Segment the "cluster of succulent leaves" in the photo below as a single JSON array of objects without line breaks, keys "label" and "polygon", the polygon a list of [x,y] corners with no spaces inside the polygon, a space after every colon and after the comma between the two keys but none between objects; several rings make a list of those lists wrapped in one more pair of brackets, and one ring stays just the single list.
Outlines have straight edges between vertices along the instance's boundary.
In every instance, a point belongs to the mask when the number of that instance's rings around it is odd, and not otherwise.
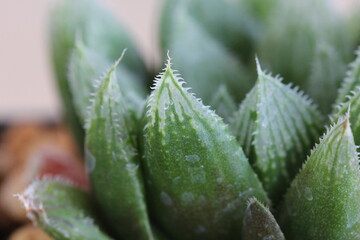
[{"label": "cluster of succulent leaves", "polygon": [[[335,11],[326,0],[234,0],[165,0],[161,22],[161,46],[165,54],[168,49],[173,60],[169,58],[148,93],[151,76],[131,40],[113,17],[94,0],[62,0],[51,15],[52,22],[51,42],[54,65],[67,119],[84,151],[92,192],[86,192],[69,183],[53,179],[35,181],[21,196],[30,218],[56,239],[242,239],[246,240],[267,239],[360,239],[360,173],[356,145],[360,143],[360,50],[345,74],[359,39],[359,27],[352,18],[345,18]],[[266,68],[280,74],[285,80],[263,71],[258,60],[254,61],[255,53]],[[294,82],[299,88],[285,82]]]}]

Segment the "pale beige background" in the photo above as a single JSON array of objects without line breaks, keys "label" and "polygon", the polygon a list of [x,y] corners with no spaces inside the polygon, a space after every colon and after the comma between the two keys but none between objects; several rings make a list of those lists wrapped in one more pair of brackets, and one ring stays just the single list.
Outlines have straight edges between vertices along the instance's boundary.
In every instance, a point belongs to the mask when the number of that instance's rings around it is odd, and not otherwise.
[{"label": "pale beige background", "polygon": [[[27,117],[33,118],[52,117],[60,116],[60,105],[53,79],[53,75],[49,61],[49,56],[47,44],[47,19],[50,7],[56,0],[0,0],[0,120]],[[156,55],[157,42],[156,38],[157,34],[157,22],[162,0],[100,0],[110,9],[127,28],[143,54],[148,64],[152,63],[157,60]]]},{"label": "pale beige background", "polygon": [[[0,0],[0,121],[7,118],[19,118],[23,117],[40,118],[47,116],[54,117],[59,116],[60,112],[59,102],[53,80],[47,49],[47,16],[50,5],[56,0]],[[156,61],[157,35],[157,15],[158,17],[162,0],[102,0],[114,13],[127,27],[143,53],[148,63]],[[340,4],[338,6],[340,10],[346,10],[349,2],[356,2],[360,0],[333,0]]]}]

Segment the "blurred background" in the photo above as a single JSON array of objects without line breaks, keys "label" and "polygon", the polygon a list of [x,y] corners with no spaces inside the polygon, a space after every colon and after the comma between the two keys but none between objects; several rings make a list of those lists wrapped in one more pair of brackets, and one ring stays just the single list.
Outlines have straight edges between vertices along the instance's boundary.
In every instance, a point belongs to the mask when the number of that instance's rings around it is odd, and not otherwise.
[{"label": "blurred background", "polygon": [[[50,64],[47,42],[47,19],[51,6],[56,0],[38,0],[34,1],[18,0],[2,0],[0,10],[0,121],[29,118],[35,120],[42,118],[58,118],[60,114],[60,104],[54,82],[52,70]],[[145,58],[148,65],[155,65],[159,60],[157,53],[157,23],[162,1],[163,0],[102,0],[130,32],[140,51]],[[334,0],[341,11],[346,12],[351,3],[359,0]]]},{"label": "blurred background", "polygon": [[[20,0],[1,0],[0,11],[0,121],[7,121],[15,119],[28,119],[35,120],[47,118],[53,119],[60,117],[60,103],[53,79],[54,78],[50,62],[48,47],[48,31],[47,18],[50,13],[51,6],[57,0],[38,0],[34,1]],[[121,22],[130,33],[133,39],[137,44],[138,48],[145,58],[148,65],[152,65],[158,61],[157,52],[157,42],[156,38],[158,30],[157,25],[158,17],[162,0],[101,0],[114,14]]]}]

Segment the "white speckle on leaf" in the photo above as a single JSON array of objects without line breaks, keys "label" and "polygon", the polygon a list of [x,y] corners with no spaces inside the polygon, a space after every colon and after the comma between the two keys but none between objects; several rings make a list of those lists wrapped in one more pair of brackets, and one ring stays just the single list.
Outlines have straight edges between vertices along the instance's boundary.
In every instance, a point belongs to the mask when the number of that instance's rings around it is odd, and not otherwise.
[{"label": "white speckle on leaf", "polygon": [[196,228],[195,232],[198,234],[201,234],[206,232],[206,228],[204,226],[200,225]]},{"label": "white speckle on leaf", "polygon": [[304,189],[304,197],[308,200],[310,201],[314,199],[313,198],[311,188],[308,188],[308,187]]},{"label": "white speckle on leaf", "polygon": [[187,162],[194,163],[198,162],[200,161],[200,157],[197,155],[187,155],[186,157],[185,155],[185,159]]},{"label": "white speckle on leaf", "polygon": [[170,206],[173,204],[172,200],[168,194],[164,192],[161,192],[160,196],[162,201],[165,205]]},{"label": "white speckle on leaf", "polygon": [[195,197],[194,197],[193,193],[189,192],[186,192],[182,194],[181,198],[184,203],[187,204],[193,201]]},{"label": "white speckle on leaf", "polygon": [[86,164],[86,169],[88,173],[90,173],[95,169],[96,163],[96,159],[89,150],[85,148],[85,152]]}]

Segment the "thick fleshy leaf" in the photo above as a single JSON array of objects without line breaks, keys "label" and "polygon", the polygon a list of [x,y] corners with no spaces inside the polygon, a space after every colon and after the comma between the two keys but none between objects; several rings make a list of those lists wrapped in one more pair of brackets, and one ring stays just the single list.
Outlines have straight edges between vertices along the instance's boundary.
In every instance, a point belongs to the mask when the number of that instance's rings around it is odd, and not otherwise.
[{"label": "thick fleshy leaf", "polygon": [[249,201],[248,206],[245,213],[242,236],[242,240],[286,240],[276,220],[272,214],[269,209],[262,204],[255,198],[251,198]]},{"label": "thick fleshy leaf", "polygon": [[[163,49],[169,50],[174,58],[174,65],[183,75],[188,81],[189,85],[193,90],[206,104],[210,103],[214,93],[221,84],[225,85],[234,99],[238,102],[242,99],[253,84],[249,74],[241,61],[237,57],[218,36],[225,36],[226,34],[237,30],[230,28],[234,26],[244,27],[236,20],[242,14],[237,15],[235,9],[239,9],[238,5],[232,8],[221,1],[222,5],[215,0],[211,0],[211,4],[204,0],[198,1],[191,1],[169,0],[164,9],[163,25],[162,29]],[[218,9],[224,9],[220,6],[225,6],[234,12],[227,14],[221,14],[221,21],[219,22],[211,18],[211,13],[216,13],[216,16],[220,17]],[[207,25],[199,20],[198,16],[204,16],[212,22],[216,33],[221,32],[221,34],[214,34]],[[239,41],[229,34],[232,37],[226,36],[239,46]],[[226,19],[234,24],[221,25]],[[237,32],[237,34],[242,36],[247,34]],[[247,44],[245,49],[249,49],[249,44]],[[229,32],[225,30],[230,26]],[[240,38],[240,41],[247,38]]]},{"label": "thick fleshy leaf", "polygon": [[129,239],[154,239],[148,216],[138,156],[136,146],[136,120],[128,109],[117,82],[115,71],[118,61],[104,77],[101,81],[94,96],[93,104],[90,110],[87,125],[86,135],[85,154],[93,190],[99,205],[109,225],[118,237]]},{"label": "thick fleshy leaf", "polygon": [[[96,83],[106,72],[111,64],[107,59],[88,48],[80,41],[77,42],[69,60],[69,76],[68,76],[70,88],[73,97],[73,101],[82,124],[84,124],[90,104],[91,94],[94,93]],[[144,106],[146,93],[145,89],[137,75],[131,73],[124,66],[117,66],[116,71],[119,77],[115,79],[120,86],[120,90],[129,109],[139,115]],[[127,55],[124,49],[121,58],[126,59]]]},{"label": "thick fleshy leaf", "polygon": [[211,108],[215,109],[216,113],[223,118],[226,123],[230,122],[230,121],[234,114],[237,108],[235,103],[231,96],[230,95],[226,87],[227,86],[221,85],[218,90],[214,95],[210,103]]},{"label": "thick fleshy leaf", "polygon": [[295,89],[283,84],[280,79],[272,77],[262,71],[258,64],[258,81],[241,105],[239,111],[235,113],[233,124],[232,122],[233,130],[253,165],[270,197],[275,203],[279,200],[302,164],[314,143],[319,136],[321,127],[321,117],[311,104],[309,100]]},{"label": "thick fleshy leaf", "polygon": [[107,240],[112,239],[100,229],[94,212],[95,206],[91,200],[91,195],[86,192],[60,180],[56,180],[46,179],[48,180],[35,181],[21,194],[17,195],[22,202],[26,210],[28,216],[34,224],[38,225],[52,237],[58,240],[81,240],[85,239],[94,240]]},{"label": "thick fleshy leaf", "polygon": [[348,112],[350,113],[350,121],[353,131],[355,142],[358,145],[360,145],[360,47],[356,52],[356,58],[350,65],[350,69],[347,73],[347,76],[344,81],[342,87],[339,92],[339,95],[337,99],[337,104],[334,109],[331,118],[336,122],[340,117]]},{"label": "thick fleshy leaf", "polygon": [[355,91],[356,87],[360,86],[360,46],[359,48],[356,52],[356,58],[350,65],[350,69],[347,73],[347,77],[346,77],[340,90],[339,93],[336,103],[339,104],[343,103],[349,100],[346,97],[351,95],[351,91]]},{"label": "thick fleshy leaf", "polygon": [[90,104],[90,94],[94,92],[94,86],[95,82],[98,78],[102,71],[104,71],[109,64],[102,56],[97,54],[89,49],[85,47],[81,41],[77,41],[70,57],[69,62],[69,75],[68,77],[71,93],[73,97],[73,103],[76,109],[76,111],[82,124],[83,125],[87,116],[88,107]]},{"label": "thick fleshy leaf", "polygon": [[62,98],[66,116],[72,130],[77,138],[81,146],[83,142],[83,129],[72,100],[72,96],[68,80],[68,63],[71,52],[74,46],[76,37],[81,38],[85,45],[97,54],[101,55],[111,63],[119,57],[124,48],[128,48],[128,55],[123,63],[127,69],[142,78],[146,75],[144,65],[131,41],[123,29],[112,15],[94,0],[60,0],[56,5],[50,16],[51,23],[50,40],[51,52],[53,64],[56,75],[58,87]]},{"label": "thick fleshy leaf", "polygon": [[205,106],[182,86],[184,82],[173,72],[169,62],[163,72],[157,79],[152,93],[148,101],[144,141],[145,159],[145,169],[150,203],[153,209],[153,214],[172,239],[232,239],[241,237],[241,226],[246,206],[247,199],[254,196],[267,203],[266,195],[256,175],[249,164],[241,148],[236,140],[230,133],[227,127],[215,113]]},{"label": "thick fleshy leaf", "polygon": [[292,183],[285,197],[284,203],[281,208],[278,220],[286,238],[296,240],[302,240],[325,239],[329,240],[350,239],[357,239],[360,235],[360,207],[359,203],[360,195],[360,180],[359,161],[349,121],[348,115],[347,117],[331,128],[312,152],[310,156],[300,172]]},{"label": "thick fleshy leaf", "polygon": [[[292,82],[301,87],[315,102],[319,103],[319,107],[322,112],[327,113],[331,110],[331,106],[341,81],[341,77],[344,73],[346,69],[346,62],[349,61],[349,52],[351,52],[353,46],[349,35],[346,31],[346,26],[342,18],[330,3],[332,1],[322,0],[310,0],[294,1],[280,0],[278,6],[269,17],[264,29],[266,29],[263,36],[257,52],[260,58],[264,60],[266,66],[273,71],[283,75],[287,82]],[[320,89],[326,89],[326,96]]]}]

